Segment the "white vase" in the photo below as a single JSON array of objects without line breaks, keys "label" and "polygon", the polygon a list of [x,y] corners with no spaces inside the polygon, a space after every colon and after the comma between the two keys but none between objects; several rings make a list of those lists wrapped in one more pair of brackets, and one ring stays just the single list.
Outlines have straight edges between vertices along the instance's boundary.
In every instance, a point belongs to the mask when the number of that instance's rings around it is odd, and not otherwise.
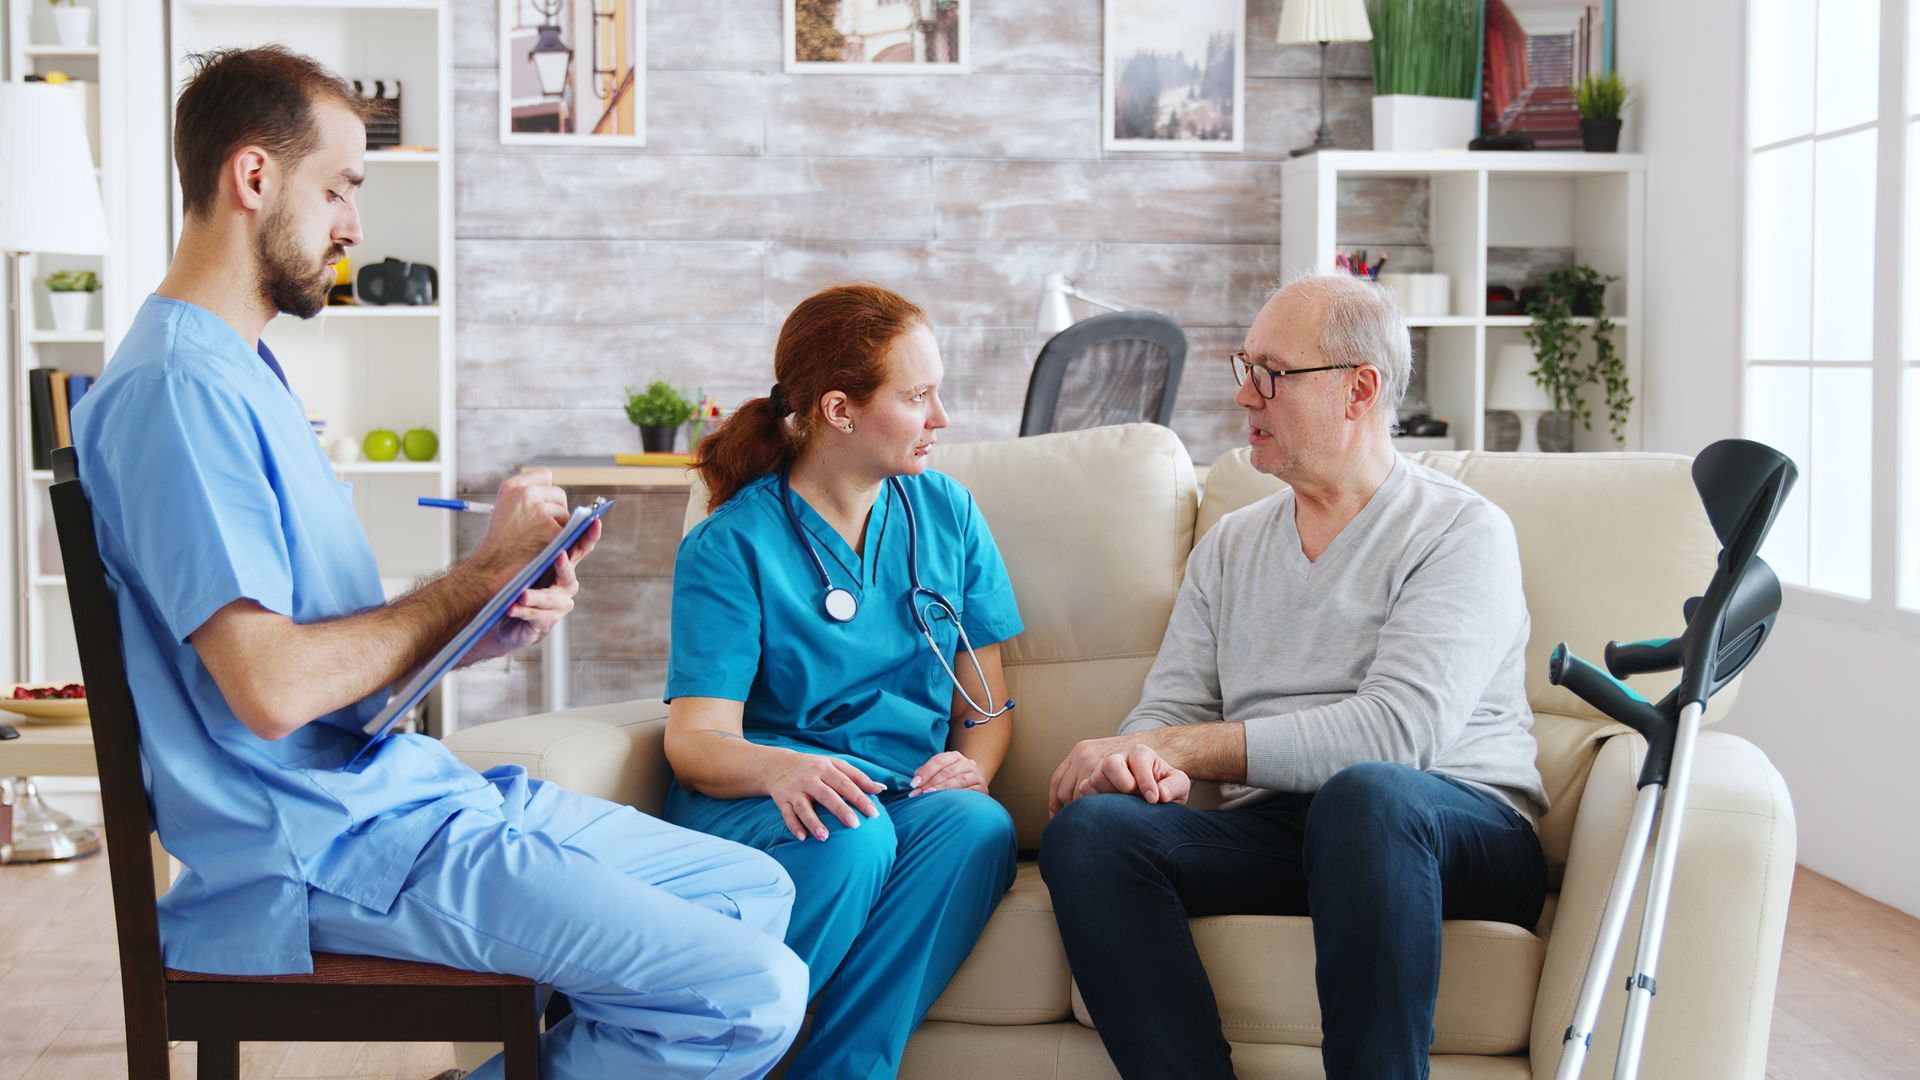
[{"label": "white vase", "polygon": [[1379,95],[1372,99],[1374,149],[1378,151],[1405,152],[1423,152],[1441,149],[1465,149],[1475,136],[1479,104],[1476,100],[1409,95]]},{"label": "white vase", "polygon": [[60,46],[70,48],[87,47],[89,43],[93,13],[92,9],[79,6],[73,2],[54,6],[53,14],[55,20],[57,41]]},{"label": "white vase", "polygon": [[75,334],[84,332],[90,329],[92,301],[96,294],[91,292],[51,292],[48,297],[56,333]]}]

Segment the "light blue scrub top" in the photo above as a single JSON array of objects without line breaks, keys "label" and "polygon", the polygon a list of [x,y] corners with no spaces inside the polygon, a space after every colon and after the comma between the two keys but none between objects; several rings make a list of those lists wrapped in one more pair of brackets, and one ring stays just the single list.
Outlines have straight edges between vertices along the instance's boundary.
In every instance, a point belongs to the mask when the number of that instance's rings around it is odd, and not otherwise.
[{"label": "light blue scrub top", "polygon": [[372,549],[351,504],[349,485],[338,480],[264,342],[257,353],[220,317],[188,303],[150,296],[100,378],[73,413],[80,468],[121,623],[127,671],[140,723],[143,766],[158,836],[187,869],[159,906],[164,962],[179,969],[234,974],[310,972],[308,887],[381,911],[388,909],[428,838],[457,809],[499,805],[499,792],[433,739],[405,734],[388,737],[354,773],[341,769],[364,740],[360,726],[382,708],[384,691],[311,723],[278,741],[263,740],[238,721],[187,638],[221,608],[244,597],[303,624],[380,605],[385,601]]},{"label": "light blue scrub top", "polygon": [[[844,757],[890,789],[905,791],[917,767],[946,748],[954,684],[913,622],[909,606],[908,527],[890,484],[885,486],[872,511],[860,556],[796,493],[792,505],[835,585],[851,590],[858,602],[857,617],[845,624],[833,621],[824,613],[820,577],[781,508],[779,478],[771,473],[750,483],[683,538],[676,560],[666,701],[685,695],[744,701],[743,735],[752,742]],[[901,477],[918,521],[920,582],[951,600],[975,649],[1002,641],[1023,630],[1005,567],[986,522],[965,487],[941,473]],[[930,620],[942,653],[955,665],[958,636],[948,619]]]}]

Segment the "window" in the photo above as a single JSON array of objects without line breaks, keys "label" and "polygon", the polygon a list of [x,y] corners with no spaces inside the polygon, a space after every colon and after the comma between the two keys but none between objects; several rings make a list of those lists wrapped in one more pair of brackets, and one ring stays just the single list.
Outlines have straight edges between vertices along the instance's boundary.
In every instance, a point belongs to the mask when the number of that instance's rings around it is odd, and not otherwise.
[{"label": "window", "polygon": [[[1800,468],[1800,481],[1769,538],[1766,556],[1787,583],[1883,607],[1920,608],[1920,198],[1911,193],[1920,180],[1920,80],[1910,79],[1920,47],[1920,0],[1749,0],[1743,325],[1744,431],[1788,453]],[[1882,27],[1905,29],[1902,51],[1882,53]]]}]

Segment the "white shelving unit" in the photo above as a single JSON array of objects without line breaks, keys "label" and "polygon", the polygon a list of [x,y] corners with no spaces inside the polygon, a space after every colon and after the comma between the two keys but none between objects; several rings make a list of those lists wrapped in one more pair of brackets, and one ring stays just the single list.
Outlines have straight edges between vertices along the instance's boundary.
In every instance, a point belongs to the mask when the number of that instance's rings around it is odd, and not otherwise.
[{"label": "white shelving unit", "polygon": [[[366,154],[366,183],[357,196],[365,242],[347,252],[354,270],[390,256],[435,266],[439,277],[439,304],[421,307],[371,306],[329,307],[306,323],[283,315],[268,326],[265,337],[309,412],[325,418],[331,438],[358,442],[368,430],[428,427],[440,437],[436,461],[346,462],[335,469],[353,487],[353,501],[374,547],[384,587],[390,597],[450,565],[454,555],[454,515],[418,508],[419,496],[452,497],[455,488],[454,321],[452,10],[441,0],[172,0],[170,85],[177,89],[192,73],[186,57],[209,48],[281,44],[312,57],[346,79],[401,81],[401,144],[427,148],[420,151],[374,151]],[[430,704],[429,728],[439,732],[454,714],[451,678]],[[176,177],[173,200],[175,235],[182,221]]]},{"label": "white shelving unit", "polygon": [[[1525,342],[1526,315],[1484,315],[1490,250],[1508,258],[1535,252],[1547,258],[1570,251],[1573,260],[1618,278],[1605,297],[1634,395],[1643,395],[1643,310],[1645,246],[1645,158],[1639,155],[1548,152],[1481,153],[1443,152],[1410,154],[1335,150],[1294,159],[1283,165],[1282,263],[1286,272],[1333,272],[1336,250],[1382,246],[1343,227],[1340,193],[1342,182],[1380,178],[1424,179],[1429,203],[1425,244],[1383,246],[1396,255],[1391,270],[1431,269],[1452,276],[1450,314],[1409,318],[1410,325],[1424,329],[1426,396],[1434,415],[1449,420],[1451,435],[1461,449],[1484,449],[1487,359],[1503,345]],[[1594,431],[1576,433],[1576,450],[1614,450],[1602,406],[1595,408]],[[1627,449],[1641,445],[1641,414],[1637,406],[1624,432]],[[1518,287],[1531,282],[1503,277],[1490,282]]]},{"label": "white shelving unit", "polygon": [[[33,442],[28,371],[41,366],[96,377],[102,372],[109,344],[124,331],[124,252],[111,249],[105,256],[24,255],[9,298],[14,325],[8,326],[9,373],[15,405],[6,427],[15,468],[9,487],[13,593],[10,666],[22,681],[77,681],[81,676],[47,492],[52,474],[32,467]],[[125,166],[119,88],[102,82],[103,73],[119,76],[114,64],[122,39],[99,5],[82,0],[81,6],[93,9],[92,38],[86,45],[58,45],[52,7],[43,0],[7,0],[7,77],[16,82],[58,71],[69,78],[68,89],[80,98],[99,177],[120,179]],[[55,331],[44,277],[58,269],[88,269],[99,275],[104,286],[92,305],[90,326],[82,332]],[[111,238],[122,236],[126,220],[111,191],[102,191]]]}]

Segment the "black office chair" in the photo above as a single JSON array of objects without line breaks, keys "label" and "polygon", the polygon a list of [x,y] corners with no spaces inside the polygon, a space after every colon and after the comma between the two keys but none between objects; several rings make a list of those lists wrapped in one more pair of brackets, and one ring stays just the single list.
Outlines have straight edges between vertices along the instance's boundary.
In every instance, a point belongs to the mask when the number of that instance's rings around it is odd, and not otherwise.
[{"label": "black office chair", "polygon": [[1126,311],[1090,317],[1056,334],[1042,349],[1031,375],[1019,435],[1026,436],[1145,420],[1169,426],[1187,351],[1185,335],[1174,320],[1156,312]]},{"label": "black office chair", "polygon": [[197,1072],[201,1080],[238,1080],[241,1041],[354,1042],[502,1042],[508,1078],[537,1080],[539,1018],[535,983],[523,978],[373,957],[314,954],[312,975],[230,976],[164,968],[157,924],[151,814],[144,786],[136,710],[126,673],[120,626],[72,447],[54,451],[51,494],[89,707],[101,789],[118,944],[130,1080],[166,1080],[169,1075],[168,1039],[198,1042]]}]

